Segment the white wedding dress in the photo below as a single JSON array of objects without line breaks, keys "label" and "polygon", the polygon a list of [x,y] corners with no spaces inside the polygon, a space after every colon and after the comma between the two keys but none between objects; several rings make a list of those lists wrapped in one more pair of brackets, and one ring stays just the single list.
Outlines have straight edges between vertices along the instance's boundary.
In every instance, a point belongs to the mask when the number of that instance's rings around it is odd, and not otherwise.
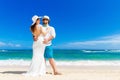
[{"label": "white wedding dress", "polygon": [[25,75],[34,76],[39,76],[47,74],[46,73],[46,69],[44,56],[45,44],[43,44],[43,36],[42,35],[38,37],[38,40],[33,42],[33,54],[32,61],[30,65],[29,69]]}]

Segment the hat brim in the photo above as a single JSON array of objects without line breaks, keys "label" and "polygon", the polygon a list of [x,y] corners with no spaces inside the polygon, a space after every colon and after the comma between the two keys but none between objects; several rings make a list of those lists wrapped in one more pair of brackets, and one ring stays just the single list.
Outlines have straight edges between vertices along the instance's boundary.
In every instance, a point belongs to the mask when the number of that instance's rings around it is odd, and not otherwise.
[{"label": "hat brim", "polygon": [[42,18],[42,20],[46,20],[50,21],[50,19],[46,18]]},{"label": "hat brim", "polygon": [[[37,16],[39,17],[37,19],[43,18],[41,16]],[[36,23],[34,22],[33,22],[32,25]]]},{"label": "hat brim", "polygon": [[34,22],[30,25],[34,25],[36,23]]}]

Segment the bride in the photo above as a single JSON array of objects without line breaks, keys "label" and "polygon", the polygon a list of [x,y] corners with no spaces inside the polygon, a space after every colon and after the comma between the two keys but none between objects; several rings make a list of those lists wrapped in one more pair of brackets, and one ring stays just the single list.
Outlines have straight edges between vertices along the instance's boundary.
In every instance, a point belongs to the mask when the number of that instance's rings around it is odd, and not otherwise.
[{"label": "bride", "polygon": [[46,69],[44,57],[45,44],[43,44],[44,36],[48,33],[49,29],[48,28],[46,32],[43,30],[41,25],[40,24],[40,17],[39,17],[35,15],[35,16],[32,17],[33,23],[31,27],[32,28],[30,28],[34,38],[33,47],[33,52],[32,61],[30,65],[29,69],[26,74],[27,75],[33,76],[37,76],[46,74]]}]

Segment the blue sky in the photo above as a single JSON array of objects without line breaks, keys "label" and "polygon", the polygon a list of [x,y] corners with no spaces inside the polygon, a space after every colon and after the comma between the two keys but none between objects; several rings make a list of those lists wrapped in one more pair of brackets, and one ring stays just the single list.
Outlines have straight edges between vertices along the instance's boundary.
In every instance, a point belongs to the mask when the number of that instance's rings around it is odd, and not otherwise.
[{"label": "blue sky", "polygon": [[0,49],[27,49],[32,48],[32,42],[33,42],[30,30],[29,29],[32,22],[31,17],[34,15],[39,15],[41,16],[46,15],[50,16],[51,20],[50,25],[54,27],[56,29],[57,37],[53,40],[54,48],[63,48],[63,49],[67,48],[82,49],[120,49],[120,1],[118,0],[0,0],[0,29]]}]

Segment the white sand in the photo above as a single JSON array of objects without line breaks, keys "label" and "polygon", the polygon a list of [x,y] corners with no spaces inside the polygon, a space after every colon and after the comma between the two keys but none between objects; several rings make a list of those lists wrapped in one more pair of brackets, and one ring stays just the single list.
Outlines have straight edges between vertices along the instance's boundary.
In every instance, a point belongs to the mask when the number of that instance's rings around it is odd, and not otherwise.
[{"label": "white sand", "polygon": [[[58,76],[51,74],[46,74],[45,76],[35,77],[26,77],[22,75],[21,74],[27,71],[28,67],[18,66],[3,66],[5,67],[0,67],[0,80],[120,80],[120,67],[118,66],[114,67],[116,66],[77,66],[79,67],[71,66],[58,66],[59,71],[62,72],[63,75],[56,75]],[[47,67],[47,71],[49,72],[53,72],[52,71],[50,67]]]}]

